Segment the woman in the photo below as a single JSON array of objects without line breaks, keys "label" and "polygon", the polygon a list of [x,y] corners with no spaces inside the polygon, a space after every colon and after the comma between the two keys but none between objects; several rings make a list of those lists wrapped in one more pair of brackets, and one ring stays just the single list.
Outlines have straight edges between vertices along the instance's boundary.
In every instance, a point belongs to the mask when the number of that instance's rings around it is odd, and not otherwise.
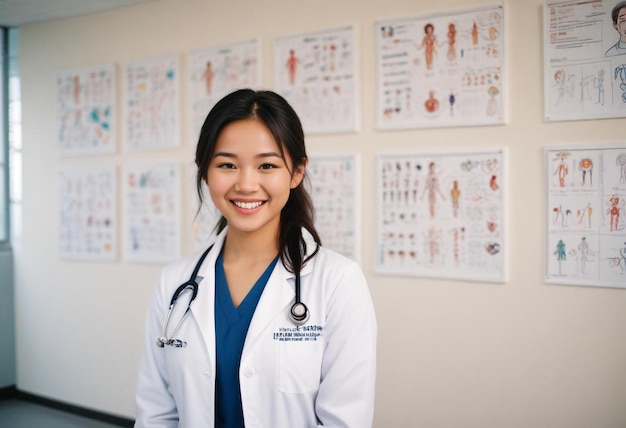
[{"label": "woman", "polygon": [[222,214],[217,227],[218,235],[197,272],[198,291],[187,316],[183,317],[192,293],[185,291],[175,306],[165,332],[164,324],[172,296],[179,286],[189,280],[200,258],[196,255],[165,268],[148,311],[145,350],[140,369],[137,396],[137,427],[308,427],[323,426],[363,428],[371,426],[373,415],[376,354],[376,319],[364,275],[356,263],[322,247],[313,223],[312,203],[304,185],[307,161],[302,126],[295,112],[281,96],[269,91],[239,90],[223,98],[210,112],[202,128],[196,153],[198,195],[202,201],[203,187],[207,184],[212,201]]}]

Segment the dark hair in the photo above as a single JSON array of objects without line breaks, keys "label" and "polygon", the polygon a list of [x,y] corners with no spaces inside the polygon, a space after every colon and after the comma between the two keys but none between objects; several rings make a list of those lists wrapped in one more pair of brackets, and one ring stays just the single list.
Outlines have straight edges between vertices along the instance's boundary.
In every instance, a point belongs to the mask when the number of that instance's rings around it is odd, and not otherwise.
[{"label": "dark hair", "polygon": [[[282,158],[286,161],[286,153],[292,160],[291,173],[303,166],[307,160],[304,138],[304,134],[300,120],[294,110],[282,96],[270,91],[256,91],[249,89],[240,89],[225,96],[211,109],[202,126],[196,151],[195,162],[198,168],[196,180],[196,189],[201,205],[203,201],[203,183],[207,181],[209,165],[213,156],[218,138],[223,129],[232,122],[254,118],[260,120],[271,132],[279,147]],[[278,241],[281,261],[290,272],[298,274],[309,259],[315,255],[322,243],[313,223],[314,212],[312,201],[304,183],[308,178],[305,174],[299,185],[291,190],[288,200],[281,212]],[[306,229],[313,237],[317,245],[314,251],[303,260],[303,256],[307,253],[307,246],[302,234],[302,228]],[[220,232],[227,226],[227,220],[222,215],[216,226],[216,232]]]},{"label": "dark hair", "polygon": [[626,8],[626,1],[622,1],[618,3],[617,3],[613,9],[611,14],[613,23],[616,24],[617,22],[618,17],[619,13],[622,8]]}]

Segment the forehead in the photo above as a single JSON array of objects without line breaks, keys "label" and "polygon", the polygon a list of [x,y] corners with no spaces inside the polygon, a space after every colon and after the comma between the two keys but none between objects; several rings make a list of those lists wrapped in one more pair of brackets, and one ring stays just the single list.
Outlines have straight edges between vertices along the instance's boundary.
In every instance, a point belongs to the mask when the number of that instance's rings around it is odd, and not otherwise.
[{"label": "forehead", "polygon": [[270,129],[261,121],[255,118],[239,120],[230,123],[221,130],[216,142],[216,150],[218,151],[227,149],[229,151],[234,150],[253,153],[257,152],[272,151],[280,151],[280,148]]},{"label": "forehead", "polygon": [[626,15],[626,6],[620,9],[617,16],[619,17],[617,18],[624,18]]}]

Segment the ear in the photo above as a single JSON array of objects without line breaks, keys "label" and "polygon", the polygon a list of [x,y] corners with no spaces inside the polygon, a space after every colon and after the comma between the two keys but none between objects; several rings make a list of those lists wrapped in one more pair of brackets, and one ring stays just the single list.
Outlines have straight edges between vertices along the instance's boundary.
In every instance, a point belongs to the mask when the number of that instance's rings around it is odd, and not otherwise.
[{"label": "ear", "polygon": [[291,183],[290,188],[293,189],[299,186],[303,179],[305,175],[307,164],[308,166],[308,159],[304,157],[303,161],[300,166],[293,171],[291,179]]}]

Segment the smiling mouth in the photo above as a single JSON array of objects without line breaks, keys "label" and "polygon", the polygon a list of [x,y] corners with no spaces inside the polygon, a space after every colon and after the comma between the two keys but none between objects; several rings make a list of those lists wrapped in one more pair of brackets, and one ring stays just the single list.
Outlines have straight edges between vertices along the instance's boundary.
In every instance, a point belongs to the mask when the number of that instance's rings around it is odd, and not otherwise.
[{"label": "smiling mouth", "polygon": [[242,209],[251,210],[256,208],[260,206],[266,202],[262,201],[248,202],[232,201],[235,206]]}]

